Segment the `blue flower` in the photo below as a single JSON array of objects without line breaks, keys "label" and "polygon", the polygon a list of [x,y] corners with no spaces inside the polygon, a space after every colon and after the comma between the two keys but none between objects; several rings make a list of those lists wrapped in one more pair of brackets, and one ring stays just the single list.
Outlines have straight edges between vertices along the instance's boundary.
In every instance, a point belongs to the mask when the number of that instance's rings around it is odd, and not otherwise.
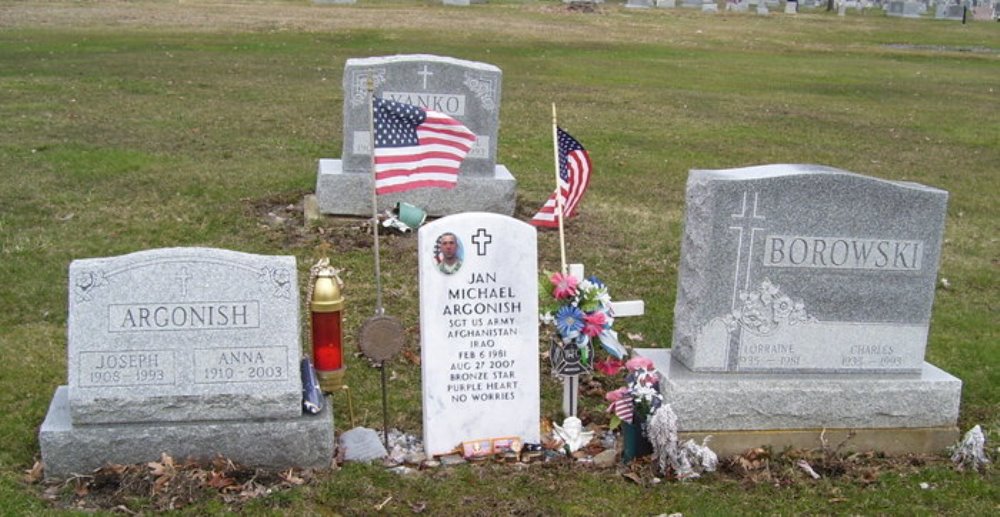
[{"label": "blue flower", "polygon": [[555,317],[556,326],[559,334],[565,338],[576,337],[584,327],[584,322],[585,314],[579,308],[569,305],[565,305],[558,310]]}]

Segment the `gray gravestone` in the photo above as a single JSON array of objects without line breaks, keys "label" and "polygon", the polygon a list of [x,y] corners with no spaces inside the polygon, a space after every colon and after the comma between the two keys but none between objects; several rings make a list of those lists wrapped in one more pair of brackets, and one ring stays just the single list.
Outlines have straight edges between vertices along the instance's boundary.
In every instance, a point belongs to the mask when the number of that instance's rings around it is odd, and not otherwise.
[{"label": "gray gravestone", "polygon": [[[947,192],[911,183],[883,181],[820,166],[777,165],[726,170],[693,170],[688,178],[687,213],[674,336],[674,355],[694,371],[879,372],[918,372],[922,369],[942,239]],[[707,269],[719,274],[705,275]]]},{"label": "gray gravestone", "polygon": [[625,7],[630,8],[649,8],[653,6],[653,0],[627,0]]},{"label": "gray gravestone", "polygon": [[681,7],[686,8],[701,9],[703,4],[703,0],[683,0],[681,6]]},{"label": "gray gravestone", "polygon": [[797,14],[798,10],[798,2],[794,1],[786,1],[785,5],[784,14]]},{"label": "gray gravestone", "polygon": [[645,351],[665,375],[663,391],[686,431],[819,429],[826,428],[935,428],[933,444],[951,440],[957,418],[961,381],[924,362],[947,204],[947,192],[909,182],[885,181],[827,167],[807,165],[772,165],[740,169],[691,171],[687,184],[686,215],[680,264],[672,351]]},{"label": "gray gravestone", "polygon": [[769,15],[769,9],[767,3],[762,1],[757,5],[757,9],[756,12],[758,15],[765,16]]},{"label": "gray gravestone", "polygon": [[419,229],[419,263],[424,445],[428,455],[446,454],[465,441],[517,436],[525,443],[539,443],[540,396],[539,391],[537,238],[535,227],[507,216],[484,213],[469,213],[442,218]]},{"label": "gray gravestone", "polygon": [[903,3],[902,17],[911,18],[917,18],[921,17],[922,13],[926,11],[926,4],[921,2],[907,1]]},{"label": "gray gravestone", "polygon": [[[175,248],[139,252],[123,256],[73,261],[69,270],[68,385],[58,390],[40,434],[47,476],[81,472],[108,462],[127,463],[157,459],[162,451],[178,456],[210,457],[219,452],[236,461],[267,466],[325,466],[332,455],[332,447],[321,443],[307,444],[298,452],[295,444],[282,437],[265,437],[272,432],[296,432],[322,440],[333,437],[329,410],[316,417],[301,416],[302,385],[299,365],[301,344],[295,258],[264,256],[207,248]],[[222,441],[208,430],[225,431],[230,438]],[[315,458],[303,458],[301,454],[317,453]]]},{"label": "gray gravestone", "polygon": [[899,0],[889,1],[886,13],[888,16],[899,17],[903,17],[904,5],[905,1]]},{"label": "gray gravestone", "polygon": [[977,21],[994,21],[996,18],[996,13],[993,5],[979,5],[973,8],[973,19]]},{"label": "gray gravestone", "polygon": [[447,114],[460,121],[477,135],[477,140],[462,164],[455,189],[428,188],[379,196],[379,210],[384,211],[402,200],[416,205],[433,217],[468,211],[487,211],[509,215],[513,213],[517,182],[505,166],[496,164],[497,141],[499,128],[502,71],[494,65],[431,55],[398,55],[348,60],[344,69],[343,148],[341,160],[320,159],[317,183],[317,196],[322,213],[334,214],[372,215],[372,187],[370,145],[370,117],[366,85],[371,78],[375,95]]},{"label": "gray gravestone", "polygon": [[938,4],[936,9],[935,18],[940,19],[959,21],[963,20],[964,8],[962,5],[950,5]]},{"label": "gray gravestone", "polygon": [[659,8],[676,8],[676,0],[656,0],[655,6]]}]

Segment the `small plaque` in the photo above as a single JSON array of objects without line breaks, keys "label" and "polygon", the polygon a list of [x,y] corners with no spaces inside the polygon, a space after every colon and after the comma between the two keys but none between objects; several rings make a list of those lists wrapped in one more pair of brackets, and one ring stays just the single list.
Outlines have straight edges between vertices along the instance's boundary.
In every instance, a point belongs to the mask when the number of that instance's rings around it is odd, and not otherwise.
[{"label": "small plaque", "polygon": [[550,357],[552,369],[554,373],[562,376],[572,376],[592,373],[592,367],[594,352],[592,344],[588,343],[586,347],[587,357],[591,360],[584,362],[579,348],[575,345],[564,346],[557,340],[553,340],[550,350]]},{"label": "small plaque", "polygon": [[401,351],[405,343],[405,331],[402,325],[396,318],[389,316],[375,316],[367,320],[361,328],[358,341],[360,349],[365,356],[372,360],[380,362],[389,360]]}]

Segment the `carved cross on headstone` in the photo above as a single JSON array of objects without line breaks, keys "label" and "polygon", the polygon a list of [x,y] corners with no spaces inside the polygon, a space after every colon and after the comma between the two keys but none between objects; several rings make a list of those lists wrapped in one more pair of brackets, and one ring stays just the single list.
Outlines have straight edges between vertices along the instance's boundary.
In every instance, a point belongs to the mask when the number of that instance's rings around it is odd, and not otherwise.
[{"label": "carved cross on headstone", "polygon": [[[567,375],[563,377],[563,411],[566,416],[576,416],[578,408],[578,397],[579,375]],[[633,301],[611,302],[612,314],[616,318],[635,316],[640,316],[644,314],[644,300],[631,300]],[[584,266],[581,264],[569,264],[569,273],[573,276],[579,279],[584,279]]]},{"label": "carved cross on headstone", "polygon": [[488,244],[492,243],[492,235],[488,234],[484,228],[479,228],[471,240],[477,247],[477,255],[482,256],[486,256],[486,248]]},{"label": "carved cross on headstone", "polygon": [[189,272],[187,266],[181,268],[180,272],[173,279],[180,283],[181,289],[181,294],[182,298],[186,298],[188,291],[188,286],[187,282],[193,279],[193,276]]},{"label": "carved cross on headstone", "polygon": [[427,88],[427,80],[429,76],[434,75],[432,71],[431,73],[425,63],[422,70],[417,72],[418,75],[422,76],[423,82],[423,89],[426,90]]},{"label": "carved cross on headstone", "polygon": [[[750,291],[752,257],[756,231],[765,231],[764,227],[754,226],[763,223],[767,218],[758,213],[759,192],[752,192],[752,202],[750,192],[744,191],[742,197],[740,212],[730,215],[734,225],[727,228],[738,232],[737,252],[734,273],[732,299],[732,310],[736,309],[738,301],[738,294],[740,290],[740,278],[744,279],[742,290]],[[738,360],[740,337],[742,333],[742,328],[731,334],[727,363],[731,367],[735,367]],[[744,245],[744,233],[749,231],[749,235]]]}]

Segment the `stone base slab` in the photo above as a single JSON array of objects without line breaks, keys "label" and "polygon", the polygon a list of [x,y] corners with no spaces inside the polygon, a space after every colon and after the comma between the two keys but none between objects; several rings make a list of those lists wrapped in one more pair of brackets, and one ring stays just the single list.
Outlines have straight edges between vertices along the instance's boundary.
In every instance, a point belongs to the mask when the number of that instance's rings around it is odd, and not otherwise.
[{"label": "stone base slab", "polygon": [[242,421],[205,421],[195,422],[74,425],[70,418],[67,386],[59,386],[40,430],[39,437],[46,478],[64,478],[74,474],[86,474],[107,464],[131,464],[158,460],[163,452],[176,459],[193,458],[207,461],[219,454],[244,466],[277,469],[293,467],[312,468],[329,468],[332,463],[334,448],[334,426],[329,400],[320,414],[299,416],[291,419]]},{"label": "stone base slab", "polygon": [[[436,217],[466,212],[491,212],[509,216],[514,214],[516,199],[516,179],[504,165],[496,165],[493,177],[483,177],[460,175],[454,189],[426,188],[378,196],[378,213],[393,208],[400,201],[410,203],[424,210],[429,216]],[[320,210],[323,214],[366,216],[372,216],[372,178],[370,174],[343,171],[343,161],[337,159],[319,159],[316,192]]]},{"label": "stone base slab", "polygon": [[948,427],[916,428],[864,429],[824,429],[745,431],[689,432],[678,433],[681,441],[691,439],[700,444],[705,437],[710,436],[708,446],[721,457],[739,455],[749,449],[760,447],[769,447],[776,452],[789,448],[808,450],[823,448],[825,443],[830,450],[845,452],[879,451],[888,454],[905,454],[912,453],[935,454],[942,452],[959,441],[959,431],[956,426]]},{"label": "stone base slab", "polygon": [[662,377],[661,392],[677,415],[680,430],[687,432],[717,432],[721,431],[831,429],[950,428],[957,424],[962,381],[926,362],[919,374],[786,374],[696,373],[672,358],[669,349],[638,349],[637,354],[651,359]]}]

